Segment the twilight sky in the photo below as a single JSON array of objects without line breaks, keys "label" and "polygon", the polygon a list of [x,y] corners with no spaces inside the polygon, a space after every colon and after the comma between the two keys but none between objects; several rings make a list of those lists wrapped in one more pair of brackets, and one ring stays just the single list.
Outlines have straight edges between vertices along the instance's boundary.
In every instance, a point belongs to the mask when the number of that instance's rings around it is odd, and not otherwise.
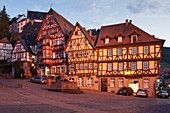
[{"label": "twilight sky", "polygon": [[27,12],[27,8],[29,10],[37,11],[48,12],[50,8],[50,4],[52,4],[52,8],[57,12],[63,16],[68,20],[74,25],[75,25],[77,21],[84,27],[87,29],[92,28],[99,28],[104,25],[108,25],[121,23],[125,22],[125,19],[131,19],[133,24],[134,24],[142,29],[152,35],[155,35],[155,37],[163,39],[166,39],[164,46],[169,47],[170,47],[170,35],[167,33],[170,33],[170,0],[0,0],[0,7],[1,11],[2,9],[5,4],[7,12],[10,16],[11,18],[18,15],[19,14],[25,14],[25,16]]}]

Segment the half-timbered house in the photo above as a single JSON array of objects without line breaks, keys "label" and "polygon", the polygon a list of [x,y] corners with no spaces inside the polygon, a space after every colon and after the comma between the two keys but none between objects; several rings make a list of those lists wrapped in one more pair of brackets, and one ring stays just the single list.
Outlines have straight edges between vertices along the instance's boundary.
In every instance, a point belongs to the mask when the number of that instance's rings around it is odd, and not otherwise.
[{"label": "half-timbered house", "polygon": [[97,67],[97,54],[96,50],[94,46],[95,41],[92,40],[93,36],[92,38],[89,33],[77,22],[72,33],[69,38],[66,45],[65,50],[68,56],[68,80],[75,82],[77,82],[77,86],[81,88],[91,89],[98,90],[98,86]]},{"label": "half-timbered house", "polygon": [[[21,61],[23,65],[23,69],[25,70],[25,74],[23,74],[27,76],[26,77],[32,76],[31,75],[30,70],[30,66],[34,66],[36,63],[37,59],[36,54],[33,53],[26,40],[22,39],[18,39],[13,48],[12,53],[11,51],[12,58],[11,62],[13,63],[18,60],[20,60]],[[13,77],[15,76],[14,73],[15,73],[14,70],[14,66],[12,70]]]},{"label": "half-timbered house", "polygon": [[38,47],[37,51],[38,61],[40,71],[40,75],[54,76],[58,74],[63,74],[67,73],[66,54],[65,56],[64,48],[67,40],[70,35],[72,30],[73,30],[74,26],[62,16],[56,12],[51,8],[47,14],[43,22],[42,26],[38,35],[36,39],[37,43],[37,47]]},{"label": "half-timbered house", "polygon": [[149,96],[153,96],[156,85],[156,80],[159,75],[159,69],[160,67],[159,62],[161,58],[161,49],[165,40],[159,39],[154,36],[147,33],[131,23],[131,19],[129,23],[127,19],[125,23],[124,23],[113,25],[106,26],[102,26],[101,29],[96,46],[98,53],[98,67],[99,87],[100,91],[106,91],[110,92],[112,91],[116,92],[119,88],[124,86],[131,87],[133,88],[135,92],[140,88],[141,89],[147,89],[149,92]]}]

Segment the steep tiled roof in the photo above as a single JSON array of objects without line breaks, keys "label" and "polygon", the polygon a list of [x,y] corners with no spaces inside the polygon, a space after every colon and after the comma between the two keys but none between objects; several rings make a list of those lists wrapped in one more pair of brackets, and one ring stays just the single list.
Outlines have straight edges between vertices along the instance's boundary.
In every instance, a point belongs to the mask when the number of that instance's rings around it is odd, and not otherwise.
[{"label": "steep tiled roof", "polygon": [[62,16],[56,12],[51,8],[49,12],[52,12],[56,19],[61,29],[66,36],[70,36],[70,30],[71,32],[74,28],[74,26]]},{"label": "steep tiled roof", "polygon": [[77,22],[72,33],[69,38],[66,44],[65,49],[68,45],[69,41],[71,38],[74,32],[74,31],[76,28],[78,26],[85,36],[87,40],[88,40],[91,46],[95,49],[94,44],[92,41],[90,34],[84,29],[86,28],[84,28]]},{"label": "steep tiled roof", "polygon": [[9,40],[5,37],[1,39],[0,42],[1,43],[10,43],[10,41],[7,41]]},{"label": "steep tiled roof", "polygon": [[32,11],[28,11],[27,14],[27,18],[31,19],[31,20],[35,19],[44,20],[47,13],[45,12]]},{"label": "steep tiled roof", "polygon": [[28,44],[26,40],[22,39],[19,39],[19,40],[23,46],[26,51],[32,54],[34,54]]},{"label": "steep tiled roof", "polygon": [[[128,44],[132,43],[130,41],[130,34],[137,33],[135,34],[139,35],[139,41],[137,43],[153,42],[160,41],[164,41],[162,42],[166,41],[161,39],[156,38],[153,36],[147,33],[131,23],[130,21],[128,24],[124,23],[113,25],[106,26],[102,26],[100,32],[96,46],[97,47],[109,46],[118,45]],[[124,36],[123,38],[123,42],[122,43],[118,43],[116,40],[116,36],[118,36],[120,34]],[[109,44],[105,44],[104,41],[104,37],[107,36],[107,35],[111,37],[111,40]]]}]

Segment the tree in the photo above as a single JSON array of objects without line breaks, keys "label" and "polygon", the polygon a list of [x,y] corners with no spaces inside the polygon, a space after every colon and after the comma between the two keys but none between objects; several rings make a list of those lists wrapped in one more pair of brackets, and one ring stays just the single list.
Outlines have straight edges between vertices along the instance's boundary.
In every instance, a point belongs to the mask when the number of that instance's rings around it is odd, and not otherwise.
[{"label": "tree", "polygon": [[23,68],[23,64],[19,58],[18,60],[13,63],[13,65],[15,72],[15,78],[21,78],[22,76],[25,72]]},{"label": "tree", "polygon": [[36,66],[32,66],[30,67],[30,71],[32,75],[33,76],[37,76],[37,71],[35,67]]},{"label": "tree", "polygon": [[7,15],[5,6],[4,6],[2,11],[0,13],[0,39],[2,39],[4,37],[8,37],[9,33],[9,15]]}]

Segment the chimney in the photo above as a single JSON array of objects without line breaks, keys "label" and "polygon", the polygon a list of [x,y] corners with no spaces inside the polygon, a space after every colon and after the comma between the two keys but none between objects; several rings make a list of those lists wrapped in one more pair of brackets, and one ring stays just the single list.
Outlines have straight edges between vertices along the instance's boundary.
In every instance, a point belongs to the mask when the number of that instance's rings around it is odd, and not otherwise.
[{"label": "chimney", "polygon": [[128,19],[126,19],[126,25],[128,25]]},{"label": "chimney", "polygon": [[89,33],[91,37],[92,35],[92,30],[90,28]]},{"label": "chimney", "polygon": [[132,24],[132,20],[130,20],[129,23]]}]

